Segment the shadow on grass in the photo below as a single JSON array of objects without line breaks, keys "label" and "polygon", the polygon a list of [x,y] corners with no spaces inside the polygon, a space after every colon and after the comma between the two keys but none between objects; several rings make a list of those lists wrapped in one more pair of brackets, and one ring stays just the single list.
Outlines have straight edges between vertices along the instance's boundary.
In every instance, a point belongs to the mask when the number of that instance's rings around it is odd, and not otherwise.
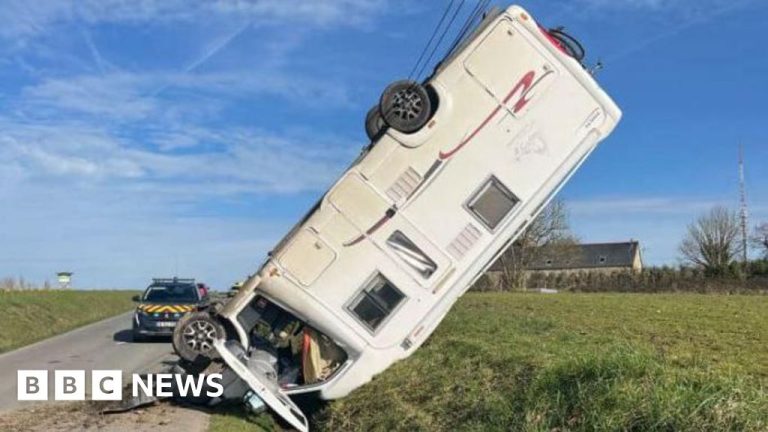
[{"label": "shadow on grass", "polygon": [[[211,412],[216,415],[212,418],[210,432],[225,431],[229,432],[258,430],[269,431],[293,430],[289,425],[269,411],[259,414],[250,413],[242,404],[232,404],[225,406],[219,407]],[[317,430],[313,418],[327,406],[327,402],[320,400],[316,393],[297,395],[290,397],[305,415],[310,424],[310,430]]]}]

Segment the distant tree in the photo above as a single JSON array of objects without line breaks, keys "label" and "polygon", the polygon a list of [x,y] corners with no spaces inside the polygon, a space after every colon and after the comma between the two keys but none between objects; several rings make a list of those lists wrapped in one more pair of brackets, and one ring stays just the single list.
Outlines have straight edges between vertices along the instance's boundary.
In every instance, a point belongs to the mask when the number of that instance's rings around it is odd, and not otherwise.
[{"label": "distant tree", "polygon": [[679,250],[684,260],[703,269],[708,276],[720,276],[728,274],[733,269],[731,265],[737,258],[742,251],[742,246],[740,240],[740,228],[736,213],[724,207],[716,206],[687,226],[687,232],[680,245]]},{"label": "distant tree", "polygon": [[10,277],[5,277],[0,280],[0,288],[5,291],[12,290],[14,290],[16,286],[16,282],[14,278]]},{"label": "distant tree", "polygon": [[527,285],[527,274],[525,270],[531,263],[540,258],[542,253],[546,253],[550,256],[554,256],[560,253],[567,253],[568,249],[578,242],[577,238],[570,231],[567,208],[562,200],[556,199],[544,208],[512,245],[499,259],[501,271],[500,289],[525,289]]},{"label": "distant tree", "polygon": [[758,249],[763,256],[768,260],[768,222],[765,222],[755,227],[754,232],[752,238],[752,243],[754,247]]}]

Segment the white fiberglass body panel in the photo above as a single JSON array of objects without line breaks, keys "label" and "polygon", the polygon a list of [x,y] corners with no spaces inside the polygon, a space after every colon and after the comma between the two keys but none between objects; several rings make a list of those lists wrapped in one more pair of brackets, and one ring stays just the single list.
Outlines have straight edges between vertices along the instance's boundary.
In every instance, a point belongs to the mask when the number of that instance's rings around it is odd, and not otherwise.
[{"label": "white fiberglass body panel", "polygon": [[456,301],[541,210],[602,139],[608,136],[620,119],[621,111],[581,65],[553,44],[524,10],[514,5],[491,19],[427,81],[439,98],[439,106],[426,127],[410,135],[388,130],[355,165],[346,171],[324,197],[318,206],[278,247],[259,273],[261,279],[255,289],[333,340],[348,353],[348,363],[330,379],[311,388],[325,398],[342,397],[421,345]]}]

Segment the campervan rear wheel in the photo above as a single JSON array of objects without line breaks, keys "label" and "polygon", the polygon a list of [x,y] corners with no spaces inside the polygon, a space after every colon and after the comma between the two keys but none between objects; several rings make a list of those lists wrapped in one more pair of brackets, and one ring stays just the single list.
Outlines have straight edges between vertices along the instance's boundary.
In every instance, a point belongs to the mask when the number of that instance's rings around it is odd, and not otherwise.
[{"label": "campervan rear wheel", "polygon": [[365,127],[366,133],[369,139],[373,141],[378,138],[382,131],[386,126],[380,112],[378,105],[371,108],[368,112],[366,116],[365,123]]},{"label": "campervan rear wheel", "polygon": [[380,99],[379,110],[385,123],[396,130],[405,133],[413,133],[422,128],[428,121],[431,111],[431,103],[425,87],[415,81],[401,80],[390,84],[384,91]]}]

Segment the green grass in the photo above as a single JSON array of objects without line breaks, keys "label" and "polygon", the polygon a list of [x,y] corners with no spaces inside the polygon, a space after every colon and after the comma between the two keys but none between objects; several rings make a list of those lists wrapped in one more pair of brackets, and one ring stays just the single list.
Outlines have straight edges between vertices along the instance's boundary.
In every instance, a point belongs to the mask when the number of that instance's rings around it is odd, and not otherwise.
[{"label": "green grass", "polygon": [[130,310],[134,305],[130,298],[137,293],[130,291],[80,291],[58,290],[27,290],[23,291],[0,291],[0,352],[8,351],[70,330]]},{"label": "green grass", "polygon": [[268,414],[254,415],[247,413],[243,406],[230,406],[225,409],[218,411],[211,416],[209,431],[224,432],[245,432],[268,431],[278,431],[282,430],[275,418]]},{"label": "green grass", "polygon": [[[590,431],[594,430],[663,431],[768,430],[768,296],[601,294],[533,294],[471,293],[462,298],[429,341],[410,358],[398,363],[348,397],[332,402],[312,418],[314,430],[445,430]],[[253,422],[230,411],[227,417],[213,416],[211,431],[255,430]],[[263,415],[259,421],[261,429],[270,429]]]}]

